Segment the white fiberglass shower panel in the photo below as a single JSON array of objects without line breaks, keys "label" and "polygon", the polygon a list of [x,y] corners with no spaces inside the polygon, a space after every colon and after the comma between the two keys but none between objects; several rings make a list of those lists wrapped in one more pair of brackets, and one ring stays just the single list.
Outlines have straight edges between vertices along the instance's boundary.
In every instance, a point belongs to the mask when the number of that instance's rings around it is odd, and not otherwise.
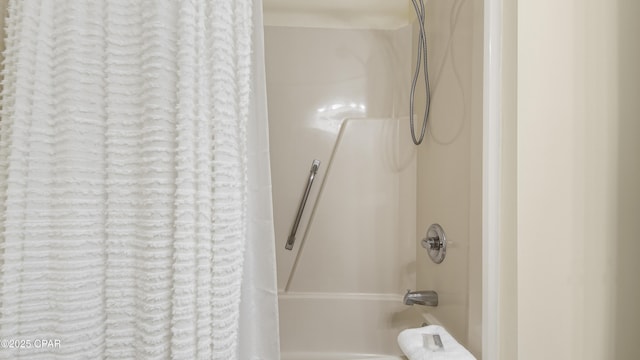
[{"label": "white fiberglass shower panel", "polygon": [[[416,153],[408,135],[408,81],[410,77],[411,29],[407,27],[397,30],[346,30],[268,26],[265,31],[271,153],[281,321],[282,354],[328,350],[349,353],[399,354],[394,338],[402,328],[419,325],[418,315],[409,315],[401,300],[404,290],[415,286],[415,231]],[[314,158],[320,160],[321,164],[309,196],[292,251],[284,250]],[[300,331],[308,322],[314,322],[315,333]],[[345,332],[348,342],[330,341]],[[368,342],[355,340],[369,337]]]}]

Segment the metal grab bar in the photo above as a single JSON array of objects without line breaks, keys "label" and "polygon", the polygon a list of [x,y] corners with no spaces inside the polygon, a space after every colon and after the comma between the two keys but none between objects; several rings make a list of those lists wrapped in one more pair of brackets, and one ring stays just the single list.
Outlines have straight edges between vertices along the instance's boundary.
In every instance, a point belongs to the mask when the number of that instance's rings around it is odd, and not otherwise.
[{"label": "metal grab bar", "polygon": [[321,162],[316,159],[314,159],[311,167],[309,176],[303,196],[300,204],[289,236],[286,243],[285,248],[287,250],[292,250],[295,242],[296,235],[303,212],[316,174]]}]

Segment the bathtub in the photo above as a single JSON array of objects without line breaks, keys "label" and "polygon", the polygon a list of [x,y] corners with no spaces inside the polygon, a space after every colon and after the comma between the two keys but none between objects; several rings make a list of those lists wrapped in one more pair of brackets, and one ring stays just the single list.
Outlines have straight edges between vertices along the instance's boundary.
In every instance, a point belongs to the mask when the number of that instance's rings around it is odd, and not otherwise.
[{"label": "bathtub", "polygon": [[400,360],[405,359],[397,345],[397,336],[403,329],[420,326],[426,322],[434,324],[438,322],[427,314],[420,313],[421,308],[405,306],[402,302],[402,295],[374,294],[315,293],[280,293],[279,298],[281,353],[281,360]]}]

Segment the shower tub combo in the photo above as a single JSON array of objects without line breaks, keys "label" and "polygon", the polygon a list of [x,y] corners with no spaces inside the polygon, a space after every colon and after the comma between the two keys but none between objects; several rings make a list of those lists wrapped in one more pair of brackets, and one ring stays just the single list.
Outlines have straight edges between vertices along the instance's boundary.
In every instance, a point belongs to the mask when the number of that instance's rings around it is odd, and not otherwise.
[{"label": "shower tub combo", "polygon": [[416,154],[408,133],[408,117],[398,109],[406,111],[408,98],[407,80],[410,76],[411,28],[407,26],[396,30],[352,30],[266,26],[265,34],[271,158],[279,297],[281,351],[283,359],[307,360],[404,359],[395,340],[402,329],[419,326],[426,321],[417,308],[404,305],[402,299],[406,289],[415,287],[416,259]]},{"label": "shower tub combo", "polygon": [[[429,9],[429,63],[433,101],[425,143],[416,148],[409,133],[411,85],[420,27],[409,18],[411,2],[365,1],[366,7],[348,1],[303,2],[287,1],[269,7],[265,1],[265,51],[279,302],[282,359],[404,359],[395,339],[402,330],[426,324],[437,324],[436,315],[460,341],[480,354],[481,330],[480,242],[476,226],[480,223],[479,188],[481,173],[474,165],[481,133],[482,106],[478,106],[482,87],[475,76],[482,73],[481,52],[481,23],[476,21],[482,3],[460,0],[431,2]],[[434,265],[416,241],[431,223],[445,224],[450,237],[448,261]],[[403,305],[403,294],[417,286],[439,290],[442,300],[437,308]],[[415,94],[417,120],[422,120],[427,92],[418,85]],[[415,120],[415,130],[422,133],[422,123]]]}]

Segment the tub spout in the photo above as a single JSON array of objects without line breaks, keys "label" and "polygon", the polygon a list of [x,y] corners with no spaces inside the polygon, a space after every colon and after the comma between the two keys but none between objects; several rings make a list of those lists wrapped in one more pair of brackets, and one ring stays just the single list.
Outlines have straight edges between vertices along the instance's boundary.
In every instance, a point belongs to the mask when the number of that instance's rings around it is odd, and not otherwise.
[{"label": "tub spout", "polygon": [[413,291],[407,290],[407,292],[404,296],[403,301],[405,305],[414,305],[414,304],[430,306],[438,306],[438,294],[434,291],[429,290],[421,291]]}]

